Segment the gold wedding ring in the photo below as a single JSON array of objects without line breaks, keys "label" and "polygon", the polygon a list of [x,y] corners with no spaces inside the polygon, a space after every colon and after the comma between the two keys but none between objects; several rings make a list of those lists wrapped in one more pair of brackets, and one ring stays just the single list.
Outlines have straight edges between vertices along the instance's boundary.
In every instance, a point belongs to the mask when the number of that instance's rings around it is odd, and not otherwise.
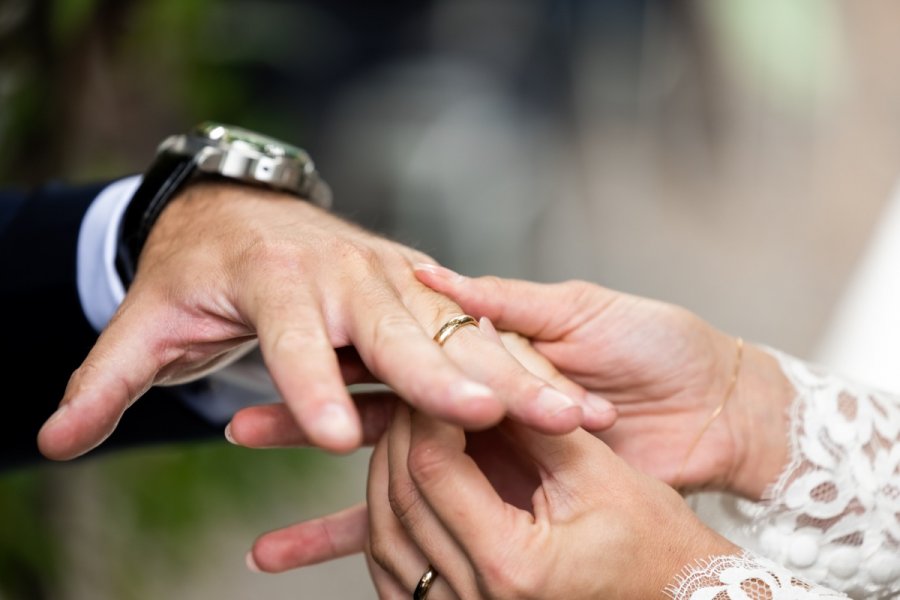
[{"label": "gold wedding ring", "polygon": [[420,579],[413,593],[413,600],[425,600],[432,585],[438,576],[437,571],[430,564],[427,569]]},{"label": "gold wedding ring", "polygon": [[450,319],[438,330],[433,339],[442,347],[448,338],[458,330],[464,326],[471,325],[478,327],[478,321],[473,317],[469,315],[458,315]]}]

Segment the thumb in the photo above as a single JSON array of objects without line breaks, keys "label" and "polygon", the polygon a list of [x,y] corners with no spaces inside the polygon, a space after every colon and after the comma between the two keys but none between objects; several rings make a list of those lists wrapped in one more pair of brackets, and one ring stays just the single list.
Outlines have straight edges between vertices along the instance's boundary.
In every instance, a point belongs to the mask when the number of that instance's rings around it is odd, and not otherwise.
[{"label": "thumb", "polygon": [[554,284],[543,284],[521,280],[507,279],[490,276],[474,278],[465,277],[443,267],[426,263],[415,265],[415,273],[420,282],[454,300],[466,311],[478,317],[489,317],[500,330],[510,330],[536,340],[555,340],[564,336],[581,323],[577,316],[588,311],[592,314],[614,298],[614,293],[598,286],[576,281]]},{"label": "thumb", "polygon": [[38,446],[46,457],[56,460],[72,459],[92,449],[104,441],[115,429],[125,410],[151,386],[163,365],[169,361],[163,355],[167,347],[158,340],[160,324],[165,321],[131,304],[123,306],[100,337],[82,364],[71,376],[58,409],[45,423],[38,434]]}]

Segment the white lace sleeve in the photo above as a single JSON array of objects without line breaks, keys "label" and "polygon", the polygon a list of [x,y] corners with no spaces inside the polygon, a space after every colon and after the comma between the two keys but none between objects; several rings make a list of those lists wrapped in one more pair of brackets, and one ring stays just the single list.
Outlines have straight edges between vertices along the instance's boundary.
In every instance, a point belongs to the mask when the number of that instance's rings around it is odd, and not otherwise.
[{"label": "white lace sleeve", "polygon": [[664,592],[673,600],[821,600],[847,598],[844,594],[826,589],[798,578],[786,568],[766,559],[746,552],[739,555],[718,556],[687,567]]},{"label": "white lace sleeve", "polygon": [[[844,380],[777,351],[768,348],[797,392],[790,410],[790,462],[760,504],[721,496],[716,505],[699,503],[694,507],[711,525],[740,546],[748,548],[803,577],[858,599],[896,598],[900,593],[900,398]],[[704,509],[717,514],[702,515]],[[720,598],[714,595],[695,598]]]}]

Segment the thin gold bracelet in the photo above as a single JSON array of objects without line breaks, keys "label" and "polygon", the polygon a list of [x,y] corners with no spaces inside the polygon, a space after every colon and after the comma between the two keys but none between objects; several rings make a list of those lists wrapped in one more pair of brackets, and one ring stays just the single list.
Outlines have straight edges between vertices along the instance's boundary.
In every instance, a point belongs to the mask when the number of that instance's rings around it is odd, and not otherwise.
[{"label": "thin gold bracelet", "polygon": [[740,373],[742,361],[744,343],[743,338],[739,337],[736,340],[736,357],[735,364],[731,379],[724,395],[720,403],[711,413],[691,443],[687,452],[680,466],[676,477],[672,486],[677,490],[680,486],[682,476],[687,464],[693,453],[703,436],[711,425],[720,415],[723,411],[736,386]]}]

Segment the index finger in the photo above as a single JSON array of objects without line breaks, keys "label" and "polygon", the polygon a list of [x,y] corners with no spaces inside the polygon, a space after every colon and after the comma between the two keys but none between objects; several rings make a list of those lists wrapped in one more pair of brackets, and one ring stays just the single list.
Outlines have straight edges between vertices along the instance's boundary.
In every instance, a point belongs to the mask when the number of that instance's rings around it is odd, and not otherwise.
[{"label": "index finger", "polygon": [[[478,327],[459,327],[440,343],[432,337],[456,317],[464,316],[462,309],[450,299],[429,289],[412,279],[409,265],[402,265],[388,272],[386,280],[369,286],[365,294],[357,294],[354,313],[348,316],[353,323],[351,338],[372,372],[393,387],[414,406],[433,415],[471,429],[484,428],[497,424],[505,414],[547,433],[561,433],[573,430],[584,423],[584,411],[576,398],[569,397],[526,369],[500,342],[491,339]],[[483,398],[466,398],[454,393],[452,377],[464,376],[475,385],[493,394],[489,405]]]},{"label": "index finger", "polygon": [[530,514],[504,502],[474,461],[465,452],[465,434],[459,428],[441,422],[419,412],[414,412],[411,418],[410,442],[408,458],[409,473],[420,493],[440,522],[474,564],[480,564],[480,559],[509,543],[510,533],[532,522]]}]

